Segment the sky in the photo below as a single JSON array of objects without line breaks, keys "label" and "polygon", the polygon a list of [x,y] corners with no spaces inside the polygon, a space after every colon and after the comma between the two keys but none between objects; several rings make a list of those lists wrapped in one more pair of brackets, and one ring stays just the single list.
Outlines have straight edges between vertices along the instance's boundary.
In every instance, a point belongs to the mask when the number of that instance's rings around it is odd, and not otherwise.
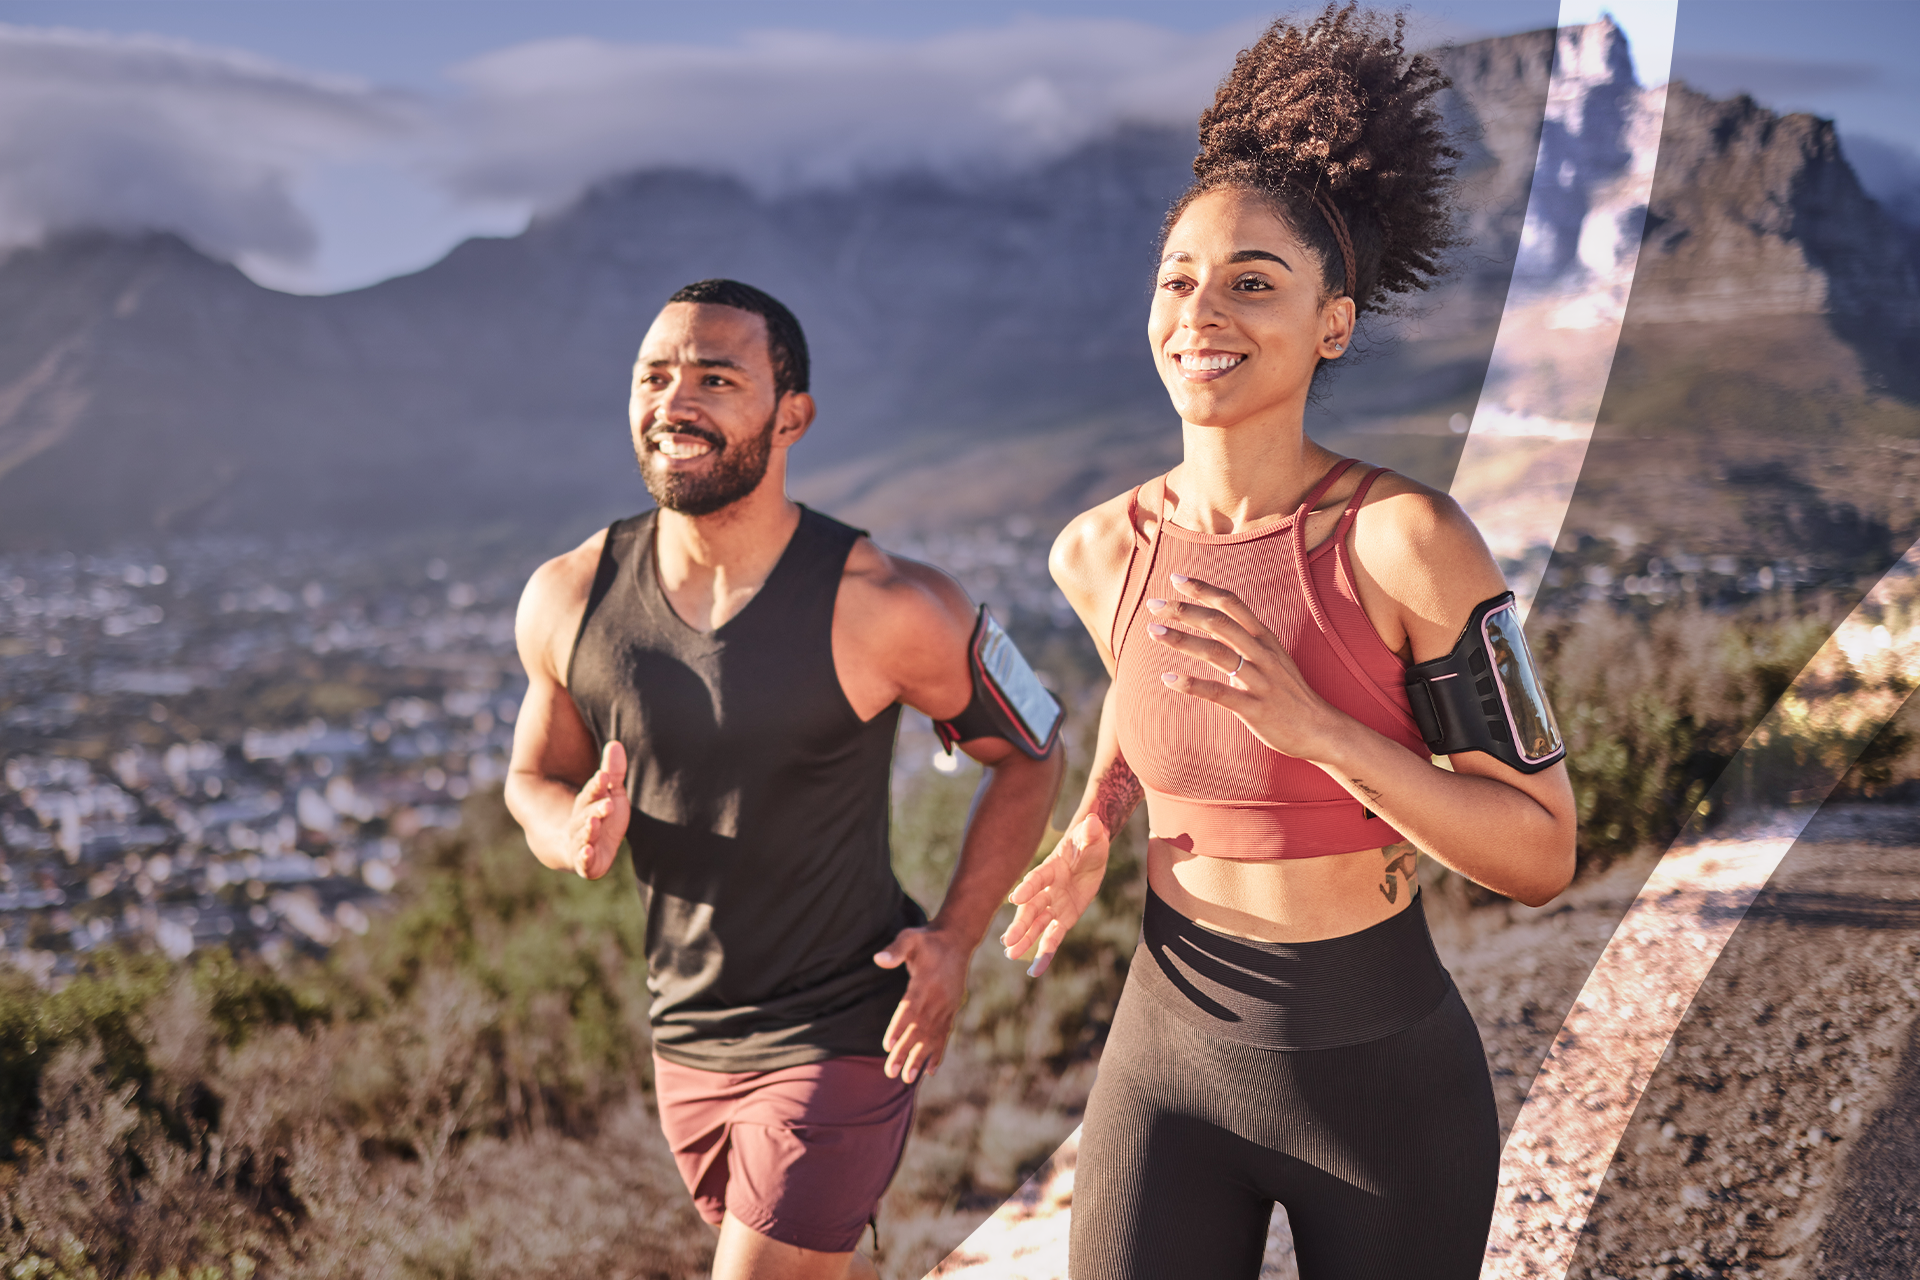
[{"label": "sky", "polygon": [[[1234,56],[1276,12],[1270,3],[1147,4],[1142,0],[704,0],[697,4],[643,0],[0,0],[0,251],[73,227],[174,230],[268,286],[296,292],[336,292],[428,266],[467,235],[508,235],[610,174],[650,165],[687,164],[734,173],[763,188],[844,181],[865,172],[911,165],[960,172],[1046,159],[1124,122],[1191,126]],[[1676,74],[1719,96],[1745,90],[1769,106],[1812,110],[1838,120],[1850,152],[1897,204],[1908,187],[1920,220],[1920,88],[1897,60],[1920,41],[1920,4],[1871,0],[1680,0],[1671,43],[1662,25],[1673,0],[1428,0],[1408,10],[1416,44],[1431,44],[1595,19],[1607,7],[1633,40],[1642,80],[1659,81],[1670,54]]]}]

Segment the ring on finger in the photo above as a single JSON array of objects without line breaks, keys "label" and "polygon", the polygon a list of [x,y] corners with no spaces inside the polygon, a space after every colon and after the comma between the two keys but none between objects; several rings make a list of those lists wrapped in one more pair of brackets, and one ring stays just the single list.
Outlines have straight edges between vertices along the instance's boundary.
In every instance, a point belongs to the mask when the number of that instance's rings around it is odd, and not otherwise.
[{"label": "ring on finger", "polygon": [[1239,674],[1240,670],[1244,667],[1246,660],[1246,655],[1240,655],[1239,662],[1233,670],[1228,673],[1230,678]]}]

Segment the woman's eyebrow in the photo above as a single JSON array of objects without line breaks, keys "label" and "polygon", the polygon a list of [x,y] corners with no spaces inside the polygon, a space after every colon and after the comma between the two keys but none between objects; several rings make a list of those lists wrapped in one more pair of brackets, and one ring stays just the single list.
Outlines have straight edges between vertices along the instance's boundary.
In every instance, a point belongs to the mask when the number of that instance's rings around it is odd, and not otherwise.
[{"label": "woman's eyebrow", "polygon": [[1291,273],[1293,269],[1285,259],[1269,251],[1257,249],[1245,249],[1237,251],[1229,257],[1228,262],[1236,264],[1246,262],[1263,260],[1277,262]]},{"label": "woman's eyebrow", "polygon": [[[1245,249],[1234,252],[1227,260],[1229,264],[1237,264],[1246,262],[1263,260],[1277,262],[1292,274],[1293,268],[1285,259],[1269,251],[1257,249]],[[1174,251],[1167,254],[1162,260],[1161,265],[1177,262],[1185,263],[1193,261],[1192,255],[1184,251]]]}]

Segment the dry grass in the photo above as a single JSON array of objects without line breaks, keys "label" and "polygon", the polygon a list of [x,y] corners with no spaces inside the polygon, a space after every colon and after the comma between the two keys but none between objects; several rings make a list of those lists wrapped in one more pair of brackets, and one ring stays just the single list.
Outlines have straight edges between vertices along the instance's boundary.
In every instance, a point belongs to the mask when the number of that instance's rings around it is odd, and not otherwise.
[{"label": "dry grass", "polygon": [[[548,1127],[524,1135],[478,1125],[486,1091],[473,1046],[487,1005],[450,977],[428,982],[415,1019],[267,1030],[236,1049],[226,1049],[186,973],[153,1010],[153,1075],[147,1085],[114,1083],[97,1044],[86,1041],[55,1052],[42,1078],[36,1139],[25,1145],[0,1202],[0,1267],[53,1262],[64,1276],[159,1276],[167,1271],[228,1276],[240,1257],[269,1277],[461,1277],[684,1276],[701,1272],[711,1252],[710,1235],[691,1210],[651,1112],[640,1092],[603,1109],[586,1136],[572,1136]],[[169,1133],[166,1118],[193,1097],[215,1100],[216,1121],[188,1121],[185,1133]]]}]

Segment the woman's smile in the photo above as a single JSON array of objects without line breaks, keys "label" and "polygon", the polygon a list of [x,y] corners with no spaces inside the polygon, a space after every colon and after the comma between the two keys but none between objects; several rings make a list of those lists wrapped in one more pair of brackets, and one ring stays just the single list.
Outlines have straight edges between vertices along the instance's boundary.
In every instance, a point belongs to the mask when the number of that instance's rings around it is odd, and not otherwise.
[{"label": "woman's smile", "polygon": [[1199,349],[1183,352],[1169,352],[1169,359],[1179,371],[1183,380],[1190,382],[1204,382],[1216,380],[1240,365],[1247,359],[1246,353],[1209,349]]}]

